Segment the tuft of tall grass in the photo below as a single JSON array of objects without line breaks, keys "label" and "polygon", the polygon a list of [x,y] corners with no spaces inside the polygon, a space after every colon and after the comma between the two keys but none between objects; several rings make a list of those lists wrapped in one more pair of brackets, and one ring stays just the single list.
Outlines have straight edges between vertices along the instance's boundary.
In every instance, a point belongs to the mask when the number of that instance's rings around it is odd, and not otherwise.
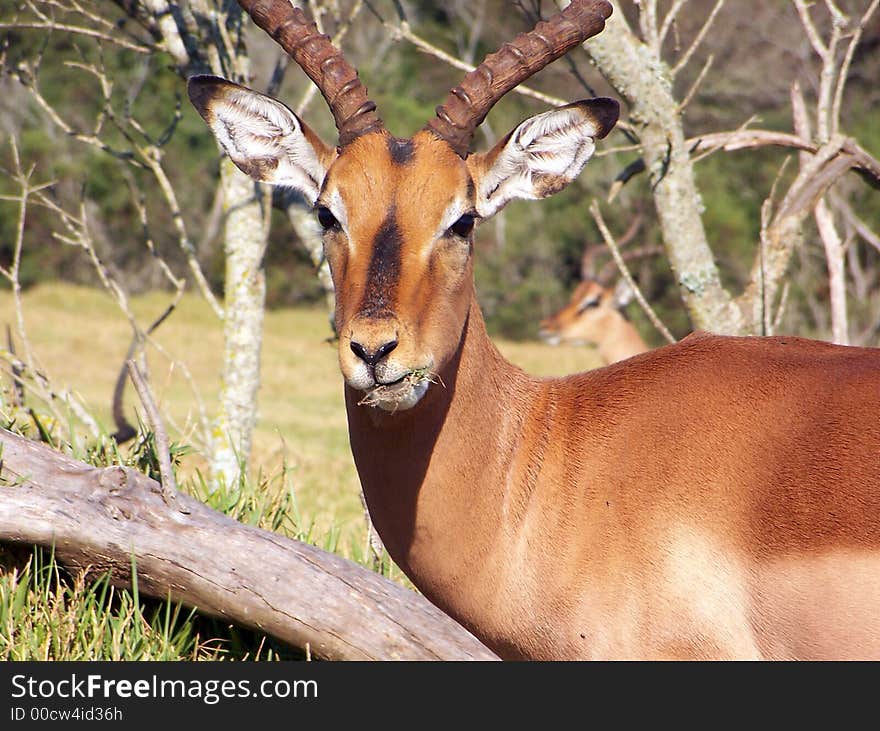
[{"label": "tuft of tall grass", "polygon": [[220,659],[223,641],[203,637],[193,621],[194,613],[170,602],[155,603],[151,606],[140,602],[136,591],[117,590],[105,576],[96,581],[85,582],[84,574],[67,575],[50,552],[35,548],[25,563],[0,570],[0,660],[195,660]]},{"label": "tuft of tall grass", "polygon": [[[133,580],[129,589],[114,586],[109,575],[87,580],[82,572],[69,573],[48,549],[34,548],[25,556],[20,547],[0,547],[0,660],[256,660],[303,659],[300,650],[287,647],[262,634],[201,615],[174,602],[140,597],[137,582],[137,565],[132,565]],[[313,521],[307,523],[300,511],[290,469],[284,463],[278,471],[257,473],[255,478],[242,477],[237,484],[211,491],[199,473],[179,486],[211,507],[245,524],[268,530],[345,555],[398,581],[404,578],[386,555],[377,565],[369,550],[365,530],[363,541],[352,541],[348,547],[340,546],[340,529],[317,530]],[[19,429],[97,467],[120,463],[158,479],[158,464],[154,436],[142,426],[136,438],[124,448],[107,438],[64,445],[51,428],[33,429],[21,424]],[[171,449],[174,467],[179,466],[179,457],[189,452],[186,445],[174,444]]]}]

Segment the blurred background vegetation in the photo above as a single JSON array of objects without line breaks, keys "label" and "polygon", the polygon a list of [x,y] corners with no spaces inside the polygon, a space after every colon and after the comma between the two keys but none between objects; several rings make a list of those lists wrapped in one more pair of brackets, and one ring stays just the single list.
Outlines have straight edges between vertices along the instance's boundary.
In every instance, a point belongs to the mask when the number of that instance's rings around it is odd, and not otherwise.
[{"label": "blurred background vegetation", "polygon": [[[22,85],[21,65],[39,63],[39,84],[46,101],[77,129],[88,130],[104,105],[99,83],[76,64],[102,64],[113,83],[112,104],[119,116],[129,111],[156,137],[172,124],[178,105],[182,115],[164,149],[164,161],[195,243],[197,257],[217,294],[223,290],[223,255],[216,223],[218,162],[214,140],[185,98],[184,85],[168,55],[140,53],[61,32],[15,29],[3,31],[4,76],[0,80],[0,136],[17,138],[22,158],[41,180],[56,181],[50,192],[65,207],[85,200],[99,255],[133,294],[167,286],[156,259],[146,252],[144,231],[130,191],[142,191],[157,252],[179,273],[186,271],[168,209],[149,194],[153,185],[147,175],[114,156],[65,134]],[[595,157],[579,180],[565,192],[539,204],[515,203],[478,233],[478,290],[491,331],[512,338],[534,338],[539,320],[561,305],[579,278],[583,247],[601,241],[586,207],[591,198],[604,199],[615,176],[638,156],[635,151]],[[791,130],[788,88],[797,77],[809,84],[816,67],[794,10],[788,3],[728,2],[689,67],[676,81],[676,95],[683,97],[706,58],[714,55],[715,63],[685,113],[686,134],[736,128],[754,115],[765,129]],[[392,131],[404,136],[421,127],[462,73],[391,34],[383,23],[397,20],[391,3],[377,0],[358,16],[343,44]],[[765,149],[712,155],[697,166],[706,229],[725,280],[736,290],[746,279],[758,236],[761,207],[789,150]],[[412,29],[425,39],[465,61],[476,61],[528,25],[528,12],[551,12],[550,4],[489,0],[475,19],[477,3],[412,1],[405,3]],[[24,287],[51,280],[96,285],[96,272],[81,249],[57,241],[55,213],[35,207],[28,217],[20,280]],[[880,71],[880,18],[875,16],[854,56],[842,118],[845,130],[876,156],[880,153],[880,128],[877,111]],[[284,219],[277,213],[267,253],[267,301],[270,308],[317,302],[322,297],[311,260]],[[827,295],[822,250],[809,223],[806,244],[794,259],[791,291],[783,331],[827,336],[828,320],[821,304]],[[664,257],[654,255],[633,265],[636,277],[663,320],[678,337],[691,329]],[[609,91],[582,52],[574,52],[529,83],[547,93],[574,99]],[[639,245],[661,244],[650,201],[647,175],[631,179],[607,215],[611,229],[621,233],[638,210],[647,217],[638,235]],[[511,93],[495,108],[477,141],[486,147],[526,116],[545,109],[539,102]],[[257,32],[248,37],[254,89],[266,88],[278,52],[271,41]],[[875,190],[850,181],[849,202],[876,231],[880,224]],[[676,41],[683,46],[702,24],[713,2],[693,0],[677,22]],[[9,265],[17,222],[12,205],[0,207],[0,265]],[[277,95],[292,104],[303,95],[308,81],[292,64]],[[134,36],[140,31],[111,0],[95,0],[93,7]],[[335,138],[332,122],[323,104],[314,102],[303,116],[328,139]],[[634,304],[628,311],[652,345],[662,341]],[[14,0],[0,6],[0,23],[10,23],[26,14]],[[877,269],[877,251],[860,249],[861,269]],[[863,316],[857,296],[851,304],[856,333],[871,323],[857,321]],[[608,148],[628,143],[619,131],[601,145]],[[9,145],[1,145],[0,160],[8,161]],[[114,131],[107,125],[106,140],[114,147]],[[0,174],[0,192],[12,192]]]}]

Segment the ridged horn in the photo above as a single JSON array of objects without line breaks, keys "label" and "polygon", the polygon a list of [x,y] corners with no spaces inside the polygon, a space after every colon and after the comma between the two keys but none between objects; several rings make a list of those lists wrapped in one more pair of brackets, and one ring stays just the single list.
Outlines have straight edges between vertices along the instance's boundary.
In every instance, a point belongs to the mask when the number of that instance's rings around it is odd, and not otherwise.
[{"label": "ridged horn", "polygon": [[321,34],[300,8],[295,8],[286,0],[238,0],[239,4],[260,28],[273,38],[285,52],[289,54],[320,90],[332,113],[339,133],[339,145],[345,146],[361,135],[382,129],[383,123],[376,113],[376,105],[368,98],[366,89],[360,80],[356,69],[349,64],[327,35]]},{"label": "ridged horn", "polygon": [[497,52],[486,57],[480,65],[466,75],[460,85],[451,90],[444,104],[437,107],[435,117],[425,127],[442,139],[448,142],[460,157],[466,158],[475,131],[490,110],[505,94],[576,46],[603,30],[606,19],[611,15],[612,6],[604,0],[573,0],[569,6],[548,20],[539,22],[533,30],[519,35],[511,42],[504,44]]}]

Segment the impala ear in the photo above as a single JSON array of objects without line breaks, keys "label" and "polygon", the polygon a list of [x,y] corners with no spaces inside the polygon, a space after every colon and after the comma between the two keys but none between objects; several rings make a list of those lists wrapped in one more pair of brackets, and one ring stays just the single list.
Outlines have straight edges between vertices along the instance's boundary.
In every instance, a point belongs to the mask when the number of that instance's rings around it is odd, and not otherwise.
[{"label": "impala ear", "polygon": [[622,276],[616,283],[613,293],[612,302],[616,308],[621,309],[627,306],[634,299],[634,291],[627,281]]},{"label": "impala ear", "polygon": [[605,137],[612,129],[619,116],[619,103],[606,97],[577,102],[530,118],[524,121],[487,153],[471,155],[467,161],[476,185],[476,209],[482,218],[491,216],[513,199],[540,199],[560,191],[578,176],[595,149],[594,140]]},{"label": "impala ear", "polygon": [[218,77],[200,75],[189,78],[188,91],[191,102],[209,126],[219,143],[238,168],[257,181],[297,189],[309,203],[314,203],[320,191],[326,172],[336,155],[336,150],[326,144],[285,105],[274,99]]}]

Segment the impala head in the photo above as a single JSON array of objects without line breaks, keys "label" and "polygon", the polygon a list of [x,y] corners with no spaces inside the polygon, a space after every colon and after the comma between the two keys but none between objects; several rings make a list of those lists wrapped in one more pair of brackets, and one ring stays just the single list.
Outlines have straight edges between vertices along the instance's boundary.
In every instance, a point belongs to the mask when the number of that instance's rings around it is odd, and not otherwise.
[{"label": "impala head", "polygon": [[594,151],[594,140],[606,136],[618,118],[618,102],[602,98],[578,102],[525,120],[486,154],[468,154],[473,133],[495,102],[519,83],[601,29],[612,8],[603,0],[575,0],[566,10],[490,56],[455,88],[425,128],[409,139],[396,138],[385,129],[354,70],[305,16],[284,0],[238,0],[258,24],[277,40],[318,86],[332,110],[339,133],[339,146],[325,145],[291,110],[276,100],[215,77],[200,76],[190,79],[189,96],[235,164],[255,180],[295,188],[314,206],[334,282],[340,367],[348,385],[364,393],[366,402],[391,411],[414,407],[459,346],[472,295],[472,229],[515,198],[538,199],[559,191],[574,179]]},{"label": "impala head", "polygon": [[631,291],[624,280],[620,280],[615,288],[606,287],[598,281],[592,279],[582,280],[573,292],[569,301],[563,308],[540,323],[539,338],[552,345],[565,344],[598,346],[615,330],[617,324],[623,316],[619,310],[627,304],[631,297]]}]

